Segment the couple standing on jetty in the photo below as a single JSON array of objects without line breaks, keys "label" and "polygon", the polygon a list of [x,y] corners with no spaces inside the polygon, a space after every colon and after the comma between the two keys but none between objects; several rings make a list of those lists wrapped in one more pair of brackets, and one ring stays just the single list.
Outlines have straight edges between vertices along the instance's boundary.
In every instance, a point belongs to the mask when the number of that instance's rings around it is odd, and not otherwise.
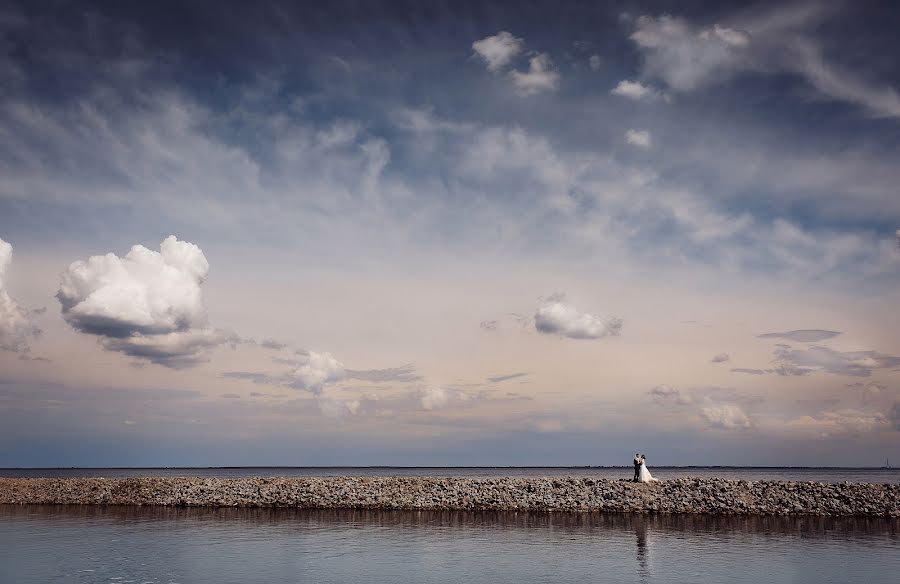
[{"label": "couple standing on jetty", "polygon": [[633,482],[642,482],[646,483],[659,481],[652,476],[646,465],[646,458],[644,454],[636,453],[633,460],[634,466],[634,475]]}]

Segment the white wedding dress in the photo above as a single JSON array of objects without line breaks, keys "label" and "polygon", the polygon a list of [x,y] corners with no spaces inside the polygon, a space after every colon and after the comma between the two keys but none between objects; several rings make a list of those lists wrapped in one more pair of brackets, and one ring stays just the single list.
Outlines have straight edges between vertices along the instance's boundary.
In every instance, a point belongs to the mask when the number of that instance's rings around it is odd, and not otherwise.
[{"label": "white wedding dress", "polygon": [[655,482],[659,479],[654,478],[651,474],[647,467],[645,461],[641,463],[639,471],[639,481],[643,483]]}]

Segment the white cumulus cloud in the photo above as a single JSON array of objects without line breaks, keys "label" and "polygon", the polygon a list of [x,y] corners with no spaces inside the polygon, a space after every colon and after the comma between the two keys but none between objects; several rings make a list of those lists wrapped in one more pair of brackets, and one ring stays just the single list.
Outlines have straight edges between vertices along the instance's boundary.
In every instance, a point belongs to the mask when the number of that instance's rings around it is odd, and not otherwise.
[{"label": "white cumulus cloud", "polygon": [[201,361],[206,350],[223,343],[234,340],[233,336],[213,328],[208,324],[201,288],[209,269],[209,264],[200,247],[170,236],[161,243],[159,252],[135,244],[124,258],[111,253],[72,263],[63,275],[57,297],[61,304],[63,317],[72,327],[81,332],[98,336],[102,345],[107,349],[170,367],[185,367]]},{"label": "white cumulus cloud", "polygon": [[534,319],[535,327],[538,332],[563,336],[575,339],[597,339],[609,336],[616,336],[620,334],[623,323],[622,319],[615,317],[606,317],[591,313],[581,312],[567,302],[563,296],[555,295],[536,311]]},{"label": "white cumulus cloud", "polygon": [[637,100],[653,97],[657,95],[657,91],[639,82],[627,80],[619,81],[617,86],[611,90],[611,94],[616,95],[630,99]]},{"label": "white cumulus cloud", "polygon": [[311,391],[316,395],[320,394],[324,386],[337,382],[345,376],[344,366],[331,353],[310,351],[302,355],[290,376],[293,380],[290,385],[294,387]]},{"label": "white cumulus cloud", "polygon": [[652,141],[649,131],[645,130],[628,129],[625,133],[625,139],[628,144],[641,148],[650,148]]},{"label": "white cumulus cloud", "polygon": [[19,306],[17,302],[10,296],[5,287],[5,279],[7,271],[11,265],[13,248],[8,242],[0,239],[0,350],[25,353],[29,351],[28,339],[40,333],[38,328],[33,324],[30,314]]},{"label": "white cumulus cloud", "polygon": [[498,71],[506,65],[517,55],[523,50],[524,44],[523,39],[514,37],[511,33],[505,31],[500,31],[495,35],[487,37],[472,43],[472,47],[476,54],[483,60],[490,71]]},{"label": "white cumulus cloud", "polygon": [[525,72],[515,71],[511,71],[509,75],[518,92],[522,95],[531,95],[543,91],[548,91],[557,89],[560,77],[559,72],[554,68],[553,64],[548,55],[543,52],[532,57],[529,62],[529,70]]},{"label": "white cumulus cloud", "polygon": [[722,405],[713,405],[701,408],[700,412],[703,418],[708,422],[711,427],[725,429],[745,429],[752,428],[753,424],[751,420],[747,415],[739,406],[731,404],[724,404]]}]

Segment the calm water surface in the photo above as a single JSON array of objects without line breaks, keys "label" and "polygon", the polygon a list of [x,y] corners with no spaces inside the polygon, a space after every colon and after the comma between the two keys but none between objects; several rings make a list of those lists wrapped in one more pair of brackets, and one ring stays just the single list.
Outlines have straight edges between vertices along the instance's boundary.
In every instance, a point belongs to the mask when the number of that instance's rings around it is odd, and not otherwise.
[{"label": "calm water surface", "polygon": [[896,584],[900,571],[900,521],[887,519],[678,516],[437,512],[321,511],[246,509],[176,509],[172,508],[0,506],[0,582],[21,583],[314,583],[363,582],[367,583],[584,582],[835,583],[858,582]]},{"label": "calm water surface", "polygon": [[[632,467],[622,467],[225,467],[201,468],[111,468],[0,469],[0,477],[129,477],[150,476],[179,477],[183,476],[231,478],[258,476],[308,477],[313,476],[427,476],[488,477],[551,477],[568,476],[602,478],[632,478]],[[651,464],[650,469],[656,477],[663,479],[692,476],[750,480],[784,480],[830,482],[900,483],[900,468],[811,468],[751,467],[656,467]]]}]

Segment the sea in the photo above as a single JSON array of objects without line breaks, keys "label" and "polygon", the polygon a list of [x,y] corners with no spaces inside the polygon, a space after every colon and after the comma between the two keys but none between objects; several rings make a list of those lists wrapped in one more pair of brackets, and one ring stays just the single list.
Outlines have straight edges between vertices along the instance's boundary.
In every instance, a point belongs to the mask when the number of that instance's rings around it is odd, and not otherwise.
[{"label": "sea", "polygon": [[[529,583],[566,582],[657,583],[897,583],[900,579],[900,519],[576,513],[338,510],[0,505],[0,583],[242,584],[249,583]],[[462,468],[319,468],[161,469],[3,469],[0,476],[109,476],[375,476],[398,475],[495,477],[504,476],[579,476],[629,478],[630,469],[624,467]],[[756,480],[770,479],[898,483],[897,469],[785,469],[705,467],[671,468],[650,469],[661,478],[680,476],[710,476]]]},{"label": "sea", "polygon": [[[0,477],[27,478],[55,478],[96,477],[119,478],[152,476],[165,477],[204,477],[227,478],[256,477],[397,476],[493,478],[498,477],[566,477],[618,479],[633,477],[633,467],[619,466],[477,467],[413,467],[389,466],[355,467],[189,467],[123,468],[0,468]],[[843,482],[900,483],[900,468],[796,467],[667,466],[649,466],[653,476],[662,479],[693,477],[744,480],[779,480],[839,483]]]}]

